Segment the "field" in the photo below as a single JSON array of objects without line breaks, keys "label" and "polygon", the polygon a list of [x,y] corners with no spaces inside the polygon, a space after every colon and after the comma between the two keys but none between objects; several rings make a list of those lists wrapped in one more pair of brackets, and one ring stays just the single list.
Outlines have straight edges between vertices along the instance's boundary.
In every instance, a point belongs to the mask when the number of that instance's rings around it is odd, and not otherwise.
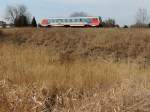
[{"label": "field", "polygon": [[83,29],[77,28],[59,28],[45,29],[23,28],[19,29],[15,28],[16,29],[1,29],[0,32],[0,112],[150,112],[150,75],[149,77],[150,70],[150,29],[104,29],[92,28],[94,29],[87,28]]}]

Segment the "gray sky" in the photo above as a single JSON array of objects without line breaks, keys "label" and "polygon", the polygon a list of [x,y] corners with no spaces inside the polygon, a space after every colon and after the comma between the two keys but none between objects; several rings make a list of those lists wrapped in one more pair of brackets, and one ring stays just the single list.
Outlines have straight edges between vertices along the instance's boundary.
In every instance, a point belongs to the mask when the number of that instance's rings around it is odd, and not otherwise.
[{"label": "gray sky", "polygon": [[50,17],[64,17],[69,16],[72,12],[81,11],[87,12],[89,14],[95,16],[102,16],[102,18],[114,18],[118,24],[124,25],[125,24],[132,24],[135,22],[135,18],[137,10],[140,8],[146,8],[148,12],[149,16],[150,14],[150,0],[0,0],[0,12],[4,12],[2,13],[0,13],[0,18],[4,17],[4,15],[5,9],[7,5],[23,4],[27,6],[29,11],[31,12],[33,16],[35,16],[39,21],[41,18]]}]

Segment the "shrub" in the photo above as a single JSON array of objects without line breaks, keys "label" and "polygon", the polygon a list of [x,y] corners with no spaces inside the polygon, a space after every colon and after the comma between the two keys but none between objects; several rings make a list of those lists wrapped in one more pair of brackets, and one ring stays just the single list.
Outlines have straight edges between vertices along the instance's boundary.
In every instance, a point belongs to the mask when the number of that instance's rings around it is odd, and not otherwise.
[{"label": "shrub", "polygon": [[150,22],[148,25],[149,29],[150,27]]},{"label": "shrub", "polygon": [[34,16],[31,23],[33,27],[37,27],[37,23],[35,18]]},{"label": "shrub", "polygon": [[29,22],[26,16],[22,15],[17,17],[16,18],[14,23],[16,27],[24,27],[29,25]]},{"label": "shrub", "polygon": [[[103,27],[116,27],[116,23],[114,19],[112,19],[108,18],[110,19],[106,20],[102,23],[103,25]],[[118,26],[119,26],[119,25],[118,24]]]},{"label": "shrub", "polygon": [[123,28],[128,28],[127,24],[126,26],[125,24]]}]

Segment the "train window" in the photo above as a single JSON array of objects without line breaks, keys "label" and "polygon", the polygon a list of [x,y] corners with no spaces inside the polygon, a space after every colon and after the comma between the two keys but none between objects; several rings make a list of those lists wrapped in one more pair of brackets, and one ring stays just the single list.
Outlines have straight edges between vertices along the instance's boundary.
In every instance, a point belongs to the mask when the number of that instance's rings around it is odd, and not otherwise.
[{"label": "train window", "polygon": [[85,22],[85,19],[82,19],[82,22]]},{"label": "train window", "polygon": [[82,22],[82,19],[80,19],[80,22]]},{"label": "train window", "polygon": [[80,19],[77,19],[77,22],[80,22]]},{"label": "train window", "polygon": [[72,22],[76,22],[76,20],[74,19],[72,19]]},{"label": "train window", "polygon": [[66,18],[65,20],[66,24],[68,21]]},{"label": "train window", "polygon": [[77,19],[74,19],[74,22],[77,22]]},{"label": "train window", "polygon": [[77,19],[74,19],[74,22],[77,22]]},{"label": "train window", "polygon": [[83,22],[86,22],[87,20],[88,19],[83,19]]},{"label": "train window", "polygon": [[72,22],[74,20],[70,19],[69,22]]},{"label": "train window", "polygon": [[90,20],[91,19],[86,18],[88,19],[84,19],[84,22],[88,22],[89,24]]},{"label": "train window", "polygon": [[77,22],[77,19],[74,19],[74,22]]},{"label": "train window", "polygon": [[62,23],[66,22],[64,20],[64,19],[61,19]]},{"label": "train window", "polygon": [[58,21],[60,20],[56,19],[56,23],[60,22]]},{"label": "train window", "polygon": [[90,22],[90,19],[87,19],[87,22]]},{"label": "train window", "polygon": [[60,18],[60,22],[63,22],[62,18],[61,20]]},{"label": "train window", "polygon": [[53,22],[51,23],[55,23],[55,20],[54,19],[50,20]]}]

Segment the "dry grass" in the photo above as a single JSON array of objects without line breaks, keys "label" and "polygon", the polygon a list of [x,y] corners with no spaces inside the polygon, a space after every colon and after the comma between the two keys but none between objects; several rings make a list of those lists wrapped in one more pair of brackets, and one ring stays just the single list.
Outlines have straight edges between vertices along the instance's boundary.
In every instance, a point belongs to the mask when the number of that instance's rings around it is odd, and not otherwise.
[{"label": "dry grass", "polygon": [[2,31],[0,29],[0,35],[2,35]]},{"label": "dry grass", "polygon": [[5,35],[3,41],[9,43],[25,46],[42,46],[47,47],[53,51],[63,54],[69,53],[69,54],[73,55],[80,57],[92,59],[96,59],[100,57],[106,59],[111,58],[113,57],[115,61],[130,59],[133,61],[133,59],[137,61],[140,58],[144,58],[148,65],[149,63],[150,55],[149,51],[150,43],[150,33],[149,29],[89,29],[91,28],[84,29],[68,28],[67,30],[63,28],[41,29],[28,29],[22,28],[24,29],[12,29],[2,30]]},{"label": "dry grass", "polygon": [[[83,58],[81,54],[86,50],[86,48],[79,51],[79,45],[83,45],[84,41],[89,44],[86,46],[92,47],[97,45],[104,46],[104,44],[98,44],[108,42],[105,46],[107,48],[111,48],[115,41],[113,38],[122,38],[117,36],[123,36],[129,32],[129,34],[126,39],[128,40],[130,35],[135,33],[124,30],[114,30],[110,29],[107,34],[105,34],[107,30],[98,31],[98,29],[94,29],[93,32],[90,29],[78,31],[77,29],[69,29],[65,32],[71,32],[74,37],[63,36],[64,42],[62,38],[57,44],[57,41],[61,38],[57,35],[63,35],[64,29],[60,29],[60,33],[54,33],[56,35],[56,40],[50,36],[49,38],[48,37],[47,35],[51,35],[56,29],[49,29],[53,31],[46,31],[39,29],[40,33],[35,37],[36,33],[33,33],[26,29],[24,31],[29,33],[22,35],[15,33],[19,33],[24,34],[22,30],[19,32],[17,28],[13,33],[11,29],[3,31],[5,35],[5,39],[1,42],[0,47],[0,112],[149,112],[150,110],[150,89],[150,79],[149,74],[150,70],[149,67],[142,66],[136,63],[133,63],[121,61],[114,62],[114,57],[103,53],[103,56],[99,55],[97,59],[93,56],[97,54],[90,55],[91,58]],[[89,36],[85,39],[78,42],[74,40],[76,36],[78,37],[80,33],[78,32],[87,33],[94,36],[92,37],[96,39],[91,40]],[[21,41],[21,45],[17,43],[19,38],[15,40],[16,35],[26,38],[29,36],[33,39],[25,39],[26,41]],[[94,37],[99,31],[103,35],[110,35],[113,33],[114,37],[103,38],[106,36],[102,36],[100,40],[98,37]],[[33,43],[40,42],[44,38],[48,38],[48,39],[43,42],[49,42],[48,46],[45,48],[45,44],[39,45]],[[134,40],[134,45],[140,41],[139,43],[144,46],[148,44],[142,44],[140,43],[143,39],[137,35],[138,40]],[[149,35],[149,33],[146,29],[141,35],[147,39],[146,35]],[[123,43],[123,40],[117,39],[115,46],[119,45],[119,43]],[[143,58],[142,54],[137,58],[142,62]],[[40,39],[39,34],[44,35],[46,36]],[[112,49],[117,50],[113,45]],[[43,31],[50,34],[42,33]],[[32,30],[33,32],[37,32],[36,30]],[[9,37],[11,33],[13,37]],[[133,32],[137,31],[134,28]],[[52,46],[55,45],[56,49]],[[52,39],[51,41],[47,41],[50,39]],[[53,41],[55,43],[49,43]],[[120,49],[124,49],[121,46]],[[133,36],[132,38],[137,38]],[[73,45],[77,43],[77,45]],[[64,45],[68,44],[68,46]],[[61,46],[63,47],[61,50]],[[73,53],[71,52],[73,49]]]},{"label": "dry grass", "polygon": [[[149,75],[149,69],[142,69],[140,70],[138,66],[133,64],[128,64],[107,62],[103,60],[91,61],[80,60],[72,62],[73,63],[67,62],[62,64],[58,56],[49,53],[47,48],[30,48],[1,45],[0,52],[0,73],[1,71],[0,80],[1,80],[0,87],[1,93],[0,98],[1,112],[31,112],[35,111],[39,112],[45,109],[61,112],[59,111],[69,112],[67,111],[83,112],[87,112],[96,111],[103,112],[107,111],[114,112],[118,112],[138,110],[143,111],[147,109],[149,104]],[[141,106],[139,109],[139,105]]]}]

